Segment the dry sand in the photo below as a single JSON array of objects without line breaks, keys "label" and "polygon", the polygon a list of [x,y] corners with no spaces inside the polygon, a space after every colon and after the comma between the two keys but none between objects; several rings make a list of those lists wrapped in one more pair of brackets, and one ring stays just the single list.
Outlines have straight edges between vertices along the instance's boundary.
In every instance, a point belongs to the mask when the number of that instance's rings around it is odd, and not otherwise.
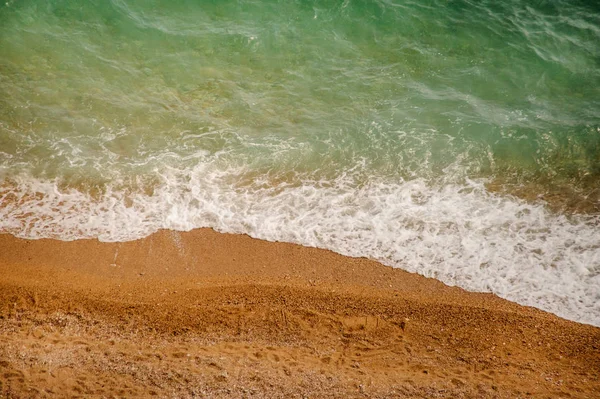
[{"label": "dry sand", "polygon": [[100,243],[94,240],[64,242],[49,240],[28,241],[0,234],[0,398],[57,397],[200,397],[421,398],[600,398],[600,329],[564,320],[547,313],[508,302],[490,294],[472,293],[364,259],[347,258],[328,251],[281,243],[269,243],[239,235],[220,234],[206,228],[186,233],[163,231],[142,240],[125,243]]}]

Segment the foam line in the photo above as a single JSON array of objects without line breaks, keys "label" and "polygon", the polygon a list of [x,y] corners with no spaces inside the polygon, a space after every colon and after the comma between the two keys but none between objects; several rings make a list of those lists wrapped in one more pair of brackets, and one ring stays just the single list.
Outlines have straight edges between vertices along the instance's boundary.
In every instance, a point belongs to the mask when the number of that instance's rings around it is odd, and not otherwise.
[{"label": "foam line", "polygon": [[2,192],[0,212],[0,230],[24,238],[54,238],[64,240],[95,238],[105,241],[125,241],[144,237],[160,229],[185,231],[208,226],[220,232],[244,233],[256,238],[330,249],[345,255],[370,257],[388,265],[414,272],[474,291],[492,292],[507,299],[546,310],[571,320],[600,325],[600,243],[598,232],[599,216],[568,216],[550,213],[542,204],[529,204],[517,199],[487,192],[481,180],[435,186],[418,179],[408,181],[371,183],[358,188],[349,177],[340,178],[332,185],[310,180],[298,185],[234,186],[229,183],[241,170],[217,171],[200,165],[191,173],[169,172],[152,195],[140,194],[126,196],[123,191],[110,190],[99,200],[76,190],[60,191],[54,182],[21,177],[16,186]]}]

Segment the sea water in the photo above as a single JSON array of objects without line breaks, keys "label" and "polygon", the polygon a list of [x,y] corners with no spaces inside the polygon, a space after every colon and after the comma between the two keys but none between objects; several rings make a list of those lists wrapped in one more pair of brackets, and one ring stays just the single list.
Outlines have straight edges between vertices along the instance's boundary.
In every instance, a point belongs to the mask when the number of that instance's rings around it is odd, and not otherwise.
[{"label": "sea water", "polygon": [[187,230],[201,227],[324,248],[352,256],[364,256],[471,290],[489,292],[581,322],[600,325],[600,8],[597,3],[572,0],[541,1],[391,0],[225,0],[221,1],[111,0],[94,1],[4,0],[0,7],[0,231],[26,238],[133,240],[162,229]]}]

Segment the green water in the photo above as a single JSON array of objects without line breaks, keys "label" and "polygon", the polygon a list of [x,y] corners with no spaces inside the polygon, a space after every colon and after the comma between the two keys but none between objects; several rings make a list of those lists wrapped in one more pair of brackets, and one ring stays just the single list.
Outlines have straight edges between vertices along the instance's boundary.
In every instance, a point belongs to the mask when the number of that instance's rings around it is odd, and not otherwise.
[{"label": "green water", "polygon": [[163,165],[193,165],[200,158],[228,164],[238,163],[259,174],[269,173],[275,179],[298,174],[328,179],[360,164],[361,179],[380,177],[427,178],[498,177],[511,184],[538,180],[543,185],[560,183],[586,190],[597,186],[600,169],[600,11],[584,2],[460,1],[88,1],[24,1],[11,1],[0,7],[0,172],[5,178],[25,171],[38,178],[59,178],[68,184],[92,180],[102,184],[116,180],[149,179]]}]

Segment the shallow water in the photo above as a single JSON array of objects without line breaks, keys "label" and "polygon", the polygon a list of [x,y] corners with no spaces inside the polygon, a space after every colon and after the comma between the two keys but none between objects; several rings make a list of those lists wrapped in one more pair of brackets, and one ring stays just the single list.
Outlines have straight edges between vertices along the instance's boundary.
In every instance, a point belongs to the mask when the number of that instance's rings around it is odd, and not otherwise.
[{"label": "shallow water", "polygon": [[600,9],[585,2],[455,1],[233,1],[205,2],[128,1],[84,2],[24,0],[7,2],[0,7],[0,229],[27,238],[131,240],[164,228],[182,230],[203,227],[326,248],[354,256],[366,256],[473,290],[487,291],[576,320],[600,325]]}]

